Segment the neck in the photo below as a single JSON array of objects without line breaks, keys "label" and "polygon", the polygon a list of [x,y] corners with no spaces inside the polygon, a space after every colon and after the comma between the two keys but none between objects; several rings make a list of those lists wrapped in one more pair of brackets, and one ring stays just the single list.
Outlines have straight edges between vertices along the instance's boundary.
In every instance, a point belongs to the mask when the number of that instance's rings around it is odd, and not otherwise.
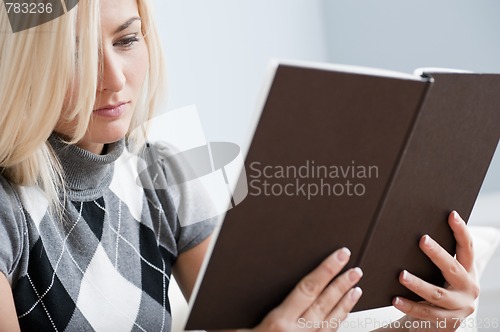
[{"label": "neck", "polygon": [[58,135],[52,134],[49,139],[52,148],[57,156],[62,168],[67,196],[71,199],[88,199],[92,200],[101,195],[111,182],[114,169],[114,163],[121,155],[125,148],[125,139],[112,143],[101,149],[102,154],[96,154],[84,148],[96,148],[96,146],[86,146],[82,147],[65,143]]}]

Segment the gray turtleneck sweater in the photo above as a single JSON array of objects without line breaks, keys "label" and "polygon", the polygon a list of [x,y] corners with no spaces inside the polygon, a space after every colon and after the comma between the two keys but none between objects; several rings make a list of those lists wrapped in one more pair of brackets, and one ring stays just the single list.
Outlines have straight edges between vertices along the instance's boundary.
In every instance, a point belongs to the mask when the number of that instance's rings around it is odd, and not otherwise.
[{"label": "gray turtleneck sweater", "polygon": [[[95,155],[72,145],[67,145],[53,134],[49,140],[60,160],[64,171],[66,186],[65,212],[62,221],[49,211],[48,202],[38,187],[15,187],[0,175],[0,272],[4,273],[11,284],[21,330],[55,331],[169,331],[171,323],[170,309],[167,294],[171,268],[179,254],[198,244],[212,232],[216,221],[208,220],[182,228],[176,215],[175,202],[182,198],[155,183],[164,183],[178,171],[178,166],[166,163],[167,147],[158,145],[146,147],[138,157],[129,153],[123,140],[108,146],[106,155]],[[183,193],[182,201],[196,216],[206,203],[198,193]]]}]

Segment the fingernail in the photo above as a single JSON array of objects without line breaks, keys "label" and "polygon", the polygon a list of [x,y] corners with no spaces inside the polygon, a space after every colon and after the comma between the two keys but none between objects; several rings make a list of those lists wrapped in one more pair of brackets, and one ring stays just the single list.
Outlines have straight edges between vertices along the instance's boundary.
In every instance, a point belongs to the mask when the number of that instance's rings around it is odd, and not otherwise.
[{"label": "fingernail", "polygon": [[351,299],[354,301],[356,301],[361,297],[362,293],[362,289],[359,287],[355,287],[351,292]]},{"label": "fingernail", "polygon": [[336,256],[338,261],[341,263],[343,263],[347,262],[351,254],[350,250],[349,249],[344,247],[345,248],[342,248],[338,251]]},{"label": "fingernail", "polygon": [[353,269],[349,272],[349,279],[351,282],[355,282],[359,280],[363,275],[363,274],[362,270],[358,267],[357,267]]},{"label": "fingernail", "polygon": [[453,217],[455,221],[455,222],[459,223],[461,222],[461,218],[458,213],[459,212],[453,211]]},{"label": "fingernail", "polygon": [[426,234],[426,235],[423,236],[423,244],[428,247],[431,247],[432,243],[430,236]]},{"label": "fingernail", "polygon": [[400,298],[401,297],[396,297],[393,302],[393,305],[397,307],[400,307],[401,308],[405,306],[405,301]]},{"label": "fingernail", "polygon": [[402,276],[403,281],[408,282],[410,281],[411,277],[410,273],[408,271],[404,270],[403,269]]}]

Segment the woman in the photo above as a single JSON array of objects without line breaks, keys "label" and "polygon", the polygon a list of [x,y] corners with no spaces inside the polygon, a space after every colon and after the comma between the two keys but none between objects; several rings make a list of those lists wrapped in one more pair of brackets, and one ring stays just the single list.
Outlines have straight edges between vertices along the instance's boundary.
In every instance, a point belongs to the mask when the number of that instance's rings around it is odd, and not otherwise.
[{"label": "woman", "polygon": [[[170,273],[174,274],[185,296],[190,296],[214,223],[210,220],[181,228],[175,215],[175,202],[182,198],[177,193],[154,189],[157,179],[166,181],[175,174],[176,165],[168,165],[164,160],[170,149],[160,145],[144,145],[142,125],[150,118],[163,88],[163,62],[149,0],[80,1],[77,8],[55,20],[24,32],[11,34],[5,10],[1,5],[0,28],[0,167],[0,330],[100,330],[104,331],[153,330],[169,331],[170,325],[170,308],[166,297]],[[466,317],[473,311],[478,289],[474,276],[472,242],[465,224],[456,213],[451,213],[449,223],[457,240],[457,258],[453,258],[429,237],[423,236],[420,247],[442,271],[449,285],[445,288],[433,286],[406,272],[401,273],[400,282],[427,301],[418,303],[402,298],[394,298],[394,305],[406,314],[402,321],[448,321],[446,330],[453,331],[458,327],[453,319]],[[361,296],[361,289],[354,287],[363,275],[359,267],[338,275],[349,259],[349,251],[345,248],[336,251],[301,281],[280,306],[270,312],[255,331],[297,331],[299,317],[309,321],[343,320]],[[199,193],[184,193],[183,200],[195,203]],[[159,162],[150,167],[146,160],[159,157]],[[193,203],[191,213],[196,214],[200,207]]]}]

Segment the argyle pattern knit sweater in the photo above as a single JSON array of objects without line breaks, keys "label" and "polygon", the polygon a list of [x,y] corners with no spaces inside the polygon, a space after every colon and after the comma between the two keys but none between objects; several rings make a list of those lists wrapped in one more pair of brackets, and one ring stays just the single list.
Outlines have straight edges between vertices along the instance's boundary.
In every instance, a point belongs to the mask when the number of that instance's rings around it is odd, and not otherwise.
[{"label": "argyle pattern knit sweater", "polygon": [[170,331],[171,317],[167,293],[172,268],[179,254],[195,246],[209,236],[215,226],[215,220],[207,220],[182,228],[175,212],[180,199],[193,215],[199,213],[207,203],[199,192],[176,194],[157,183],[166,183],[180,172],[179,165],[169,165],[165,157],[170,152],[165,145],[149,145],[137,156],[128,151],[124,140],[106,146],[106,155],[96,155],[72,145],[68,145],[54,134],[48,140],[61,162],[65,177],[66,193],[60,197],[65,208],[62,219],[50,211],[48,202],[39,188],[14,186],[0,176],[0,271],[6,275],[11,285],[20,326],[23,331]]}]

